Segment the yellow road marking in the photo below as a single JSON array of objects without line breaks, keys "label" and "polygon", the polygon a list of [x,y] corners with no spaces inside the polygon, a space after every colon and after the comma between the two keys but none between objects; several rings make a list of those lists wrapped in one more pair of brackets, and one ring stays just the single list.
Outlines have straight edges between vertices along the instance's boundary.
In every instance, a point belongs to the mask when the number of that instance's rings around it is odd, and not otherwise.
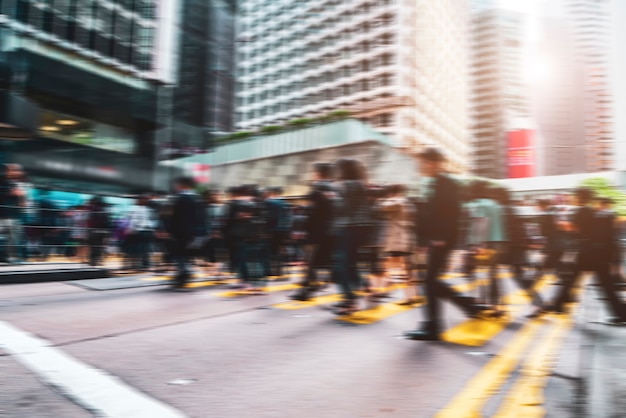
[{"label": "yellow road marking", "polygon": [[208,287],[227,284],[231,284],[236,283],[236,280],[232,279],[228,279],[224,280],[220,280],[200,281],[196,281],[188,282],[185,287],[188,288],[193,288]]},{"label": "yellow road marking", "polygon": [[[445,341],[456,344],[474,347],[482,346],[491,340],[506,328],[511,321],[510,315],[506,315],[498,319],[469,319],[447,330],[442,336]],[[512,301],[528,301],[525,290],[519,290],[504,297],[503,300],[508,307],[509,313],[517,309],[513,306]],[[535,291],[540,291],[548,284],[550,280],[549,276],[544,276],[535,286]]]},{"label": "yellow road marking", "polygon": [[[374,308],[358,311],[350,315],[338,317],[337,319],[343,321],[363,325],[372,324],[387,318],[424,305],[422,304],[418,304],[406,306],[399,305],[395,302],[390,302],[375,306]],[[485,285],[489,283],[489,279],[479,279],[469,283],[456,285],[451,287],[458,292],[463,293]],[[498,276],[500,279],[507,277],[507,274],[502,274]]]},{"label": "yellow road marking", "polygon": [[573,323],[572,319],[553,317],[550,331],[528,357],[521,371],[521,375],[509,391],[505,400],[494,417],[499,418],[539,418],[545,416],[543,390],[554,366],[556,353],[566,335]]},{"label": "yellow road marking", "polygon": [[[543,418],[546,414],[544,403],[544,390],[552,371],[555,366],[557,356],[556,351],[562,344],[567,334],[575,324],[570,316],[556,315],[551,315],[553,326],[547,336],[543,338],[540,344],[528,357],[521,371],[521,375],[512,386],[494,418]],[[582,286],[575,289],[574,293],[578,296],[582,290]],[[572,303],[567,307],[573,310],[578,303]]]},{"label": "yellow road marking", "polygon": [[[556,350],[562,342],[572,323],[571,317],[552,315],[546,320],[537,319],[529,322],[511,339],[495,358],[485,365],[455,397],[435,418],[482,418],[482,410],[487,402],[502,387],[521,360],[528,347],[535,339],[539,331],[549,323],[548,334],[542,338],[525,363],[523,374],[511,389],[504,403],[496,415],[497,418],[539,418],[545,416],[545,412],[541,406],[543,402],[542,391],[548,379],[556,357]],[[536,287],[542,287],[548,285],[550,276],[544,276]]]},{"label": "yellow road marking", "polygon": [[381,304],[373,308],[365,310],[358,311],[350,315],[337,317],[338,320],[363,325],[372,324],[394,315],[411,310],[424,304],[418,304],[406,306],[397,304],[398,303],[390,303]]},{"label": "yellow road marking", "polygon": [[455,397],[446,407],[436,414],[434,418],[482,418],[481,411],[492,394],[505,383],[509,375],[514,369],[525,351],[544,324],[539,320],[532,320],[525,325],[500,352],[497,356],[488,362]]}]

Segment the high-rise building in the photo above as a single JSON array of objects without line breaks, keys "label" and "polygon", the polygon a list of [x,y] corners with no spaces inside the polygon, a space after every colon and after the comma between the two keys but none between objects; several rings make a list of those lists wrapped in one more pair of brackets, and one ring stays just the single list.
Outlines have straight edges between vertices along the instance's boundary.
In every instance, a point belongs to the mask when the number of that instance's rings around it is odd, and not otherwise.
[{"label": "high-rise building", "polygon": [[234,96],[234,55],[235,19],[235,0],[181,0],[180,11],[177,54],[177,74],[173,98],[174,119],[178,124],[177,135],[184,135],[185,126],[192,136],[194,129],[206,132],[229,132],[233,130]]},{"label": "high-rise building", "polygon": [[167,63],[170,50],[161,44],[162,31],[170,25],[169,16],[161,11],[175,0],[137,0],[133,1],[107,0],[44,1],[36,0],[1,0],[0,5],[2,35],[0,39],[0,67],[4,67],[0,93],[9,105],[0,109],[0,120],[5,119],[19,103],[29,102],[31,139],[19,143],[3,144],[3,148],[12,152],[3,159],[23,163],[36,185],[88,192],[122,193],[151,187],[154,150],[153,134],[157,127],[155,81],[166,82],[171,76],[169,68],[158,65],[159,60]]},{"label": "high-rise building", "polygon": [[518,129],[527,129],[530,116],[529,92],[524,78],[525,38],[528,27],[528,15],[495,7],[488,7],[487,2],[481,2],[479,8],[476,3],[471,19],[471,97],[472,172],[479,176],[494,178],[503,178],[507,177],[508,145],[508,133]]},{"label": "high-rise building", "polygon": [[542,35],[537,41],[538,57],[547,63],[546,76],[536,87],[535,116],[542,140],[541,155],[542,174],[553,175],[611,170],[616,167],[615,154],[615,141],[612,94],[610,90],[610,61],[609,57],[611,25],[608,0],[559,0],[551,3],[549,12],[542,19]]},{"label": "high-rise building", "polygon": [[335,110],[349,110],[357,117],[394,138],[395,146],[414,152],[425,145],[435,145],[446,151],[455,170],[462,172],[468,170],[469,156],[467,107],[467,47],[466,42],[467,6],[464,0],[241,0],[241,19],[238,40],[238,78],[237,129],[250,130],[296,119],[322,115]]}]

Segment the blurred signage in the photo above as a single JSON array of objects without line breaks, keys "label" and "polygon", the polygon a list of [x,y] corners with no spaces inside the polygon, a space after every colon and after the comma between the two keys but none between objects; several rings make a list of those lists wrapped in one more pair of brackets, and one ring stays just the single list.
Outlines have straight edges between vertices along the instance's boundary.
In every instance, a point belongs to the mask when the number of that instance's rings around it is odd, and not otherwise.
[{"label": "blurred signage", "polygon": [[188,163],[186,166],[186,170],[189,175],[199,184],[206,184],[210,182],[210,178],[211,166],[207,164],[197,163]]},{"label": "blurred signage", "polygon": [[508,138],[508,178],[522,178],[533,177],[535,174],[535,169],[534,138],[534,130],[521,129],[519,130],[511,131],[507,133]]}]

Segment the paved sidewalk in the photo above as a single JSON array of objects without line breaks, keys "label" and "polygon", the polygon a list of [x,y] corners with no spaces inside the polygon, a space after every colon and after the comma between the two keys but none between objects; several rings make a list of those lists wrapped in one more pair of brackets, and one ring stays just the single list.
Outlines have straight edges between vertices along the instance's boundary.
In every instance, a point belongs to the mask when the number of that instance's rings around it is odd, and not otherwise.
[{"label": "paved sidewalk", "polygon": [[73,418],[92,417],[93,415],[86,411],[41,382],[29,371],[16,361],[13,357],[4,355],[0,350],[0,387],[0,417],[5,418]]}]

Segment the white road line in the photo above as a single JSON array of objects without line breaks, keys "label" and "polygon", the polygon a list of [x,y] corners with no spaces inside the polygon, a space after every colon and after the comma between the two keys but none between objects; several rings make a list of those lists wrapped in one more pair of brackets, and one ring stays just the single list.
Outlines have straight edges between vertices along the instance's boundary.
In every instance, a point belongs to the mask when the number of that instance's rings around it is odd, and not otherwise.
[{"label": "white road line", "polygon": [[184,418],[185,414],[166,404],[154,399],[126,384],[118,378],[75,359],[56,348],[52,347],[52,343],[24,332],[5,322],[0,321],[0,348],[11,354],[20,362],[39,376],[42,381],[56,388],[79,405],[100,417],[123,418]]}]

